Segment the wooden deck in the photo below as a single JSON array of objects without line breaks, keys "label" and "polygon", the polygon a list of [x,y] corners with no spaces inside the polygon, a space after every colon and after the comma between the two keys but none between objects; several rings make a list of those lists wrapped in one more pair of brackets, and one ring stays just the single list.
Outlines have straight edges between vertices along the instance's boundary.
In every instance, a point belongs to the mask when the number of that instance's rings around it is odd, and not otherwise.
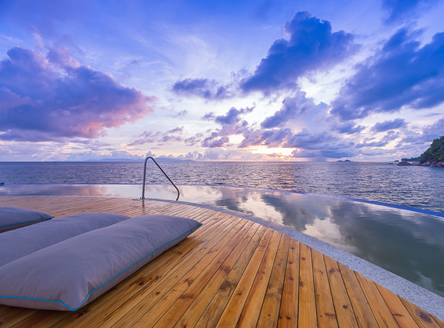
[{"label": "wooden deck", "polygon": [[163,254],[91,303],[75,312],[44,311],[9,307],[0,305],[0,327],[222,327],[377,327],[444,327],[443,322],[356,272],[311,248],[282,234],[253,222],[234,216],[206,209],[180,204],[152,201],[139,201],[117,198],[62,197],[1,197],[0,206],[12,206],[44,211],[59,217],[85,212],[112,212],[135,216],[151,214],[164,214],[188,217],[202,222],[203,226],[181,243]]}]

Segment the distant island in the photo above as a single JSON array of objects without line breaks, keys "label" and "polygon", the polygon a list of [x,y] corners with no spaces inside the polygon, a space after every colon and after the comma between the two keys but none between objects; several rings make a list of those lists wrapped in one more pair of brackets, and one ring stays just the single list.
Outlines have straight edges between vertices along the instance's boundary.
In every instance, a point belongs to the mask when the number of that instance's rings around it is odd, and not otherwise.
[{"label": "distant island", "polygon": [[[425,166],[444,167],[444,135],[440,138],[434,139],[431,145],[421,156],[413,158],[402,158],[400,163],[397,165],[402,166],[407,166],[412,165],[421,166]],[[414,162],[411,164],[408,162]]]},{"label": "distant island", "polygon": [[349,160],[345,159],[347,160],[339,160],[336,162],[351,162],[353,161]]}]

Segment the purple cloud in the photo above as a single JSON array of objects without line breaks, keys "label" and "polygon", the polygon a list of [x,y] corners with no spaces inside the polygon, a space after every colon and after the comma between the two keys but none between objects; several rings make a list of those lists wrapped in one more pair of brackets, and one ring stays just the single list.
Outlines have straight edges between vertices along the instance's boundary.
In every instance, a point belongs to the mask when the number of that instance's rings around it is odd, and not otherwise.
[{"label": "purple cloud", "polygon": [[403,128],[407,126],[407,124],[404,119],[402,119],[398,118],[391,121],[386,121],[377,123],[373,126],[371,130],[374,132],[384,132],[390,130],[401,128]]},{"label": "purple cloud", "polygon": [[202,141],[201,145],[204,147],[208,147],[212,148],[225,146],[224,145],[229,142],[228,136],[232,135],[236,135],[243,134],[247,130],[248,122],[244,120],[241,120],[240,116],[252,112],[254,109],[254,107],[249,107],[238,109],[232,107],[225,115],[215,116],[213,112],[208,113],[204,115],[201,119],[203,120],[212,121],[221,125],[223,127],[218,128],[214,131],[206,131],[212,133]]},{"label": "purple cloud", "polygon": [[202,146],[212,148],[221,147],[225,144],[229,142],[229,138],[225,136],[218,138],[217,139],[217,135],[213,136],[211,136],[207,138],[202,142]]},{"label": "purple cloud", "polygon": [[7,52],[8,58],[0,62],[0,94],[6,98],[0,97],[0,108],[0,139],[6,140],[29,141],[35,141],[58,140],[66,138],[94,138],[105,135],[107,128],[117,127],[129,122],[134,122],[153,112],[154,108],[148,104],[155,102],[156,98],[152,97],[147,97],[140,91],[122,86],[111,77],[86,66],[81,66],[69,56],[67,49],[63,48],[59,51],[55,48],[50,50],[47,57],[31,50],[15,47]]},{"label": "purple cloud", "polygon": [[[375,140],[373,139],[362,142],[356,145],[355,148],[360,148],[369,147],[378,148],[386,146],[388,143],[394,140],[399,138],[401,136],[399,132],[391,131],[389,131],[380,141],[372,141],[371,140]],[[370,140],[372,142],[366,142]]]},{"label": "purple cloud", "polygon": [[409,35],[407,29],[401,29],[388,40],[378,54],[357,67],[357,73],[347,81],[340,94],[332,103],[333,107],[331,113],[338,116],[343,121],[366,117],[373,113],[384,112],[390,113],[399,111],[404,105],[416,109],[431,108],[444,102],[444,94],[441,89],[444,83],[444,33],[435,34],[431,42],[420,48],[420,42],[414,40],[414,36],[418,35],[418,31]]},{"label": "purple cloud", "polygon": [[205,121],[214,121],[214,120],[216,116],[215,117],[214,112],[208,112],[210,113],[206,113],[201,119]]},{"label": "purple cloud", "polygon": [[254,107],[248,108],[250,107],[242,108],[239,110],[233,107],[228,111],[229,112],[225,115],[217,116],[214,121],[222,125],[230,125],[237,124],[240,120],[240,115],[243,114],[249,113],[253,111]]},{"label": "purple cloud", "polygon": [[282,102],[283,105],[281,110],[275,112],[275,114],[271,116],[266,118],[261,124],[261,128],[269,128],[282,127],[287,121],[291,119],[296,119],[300,115],[314,108],[315,106],[312,98],[306,98],[306,93],[304,92],[298,91],[297,95],[293,97],[286,97]]},{"label": "purple cloud", "polygon": [[352,134],[359,133],[365,129],[365,126],[359,125],[355,125],[355,122],[351,121],[347,121],[349,122],[341,123],[336,123],[332,125],[332,130],[342,134]]},{"label": "purple cloud", "polygon": [[188,78],[183,80],[178,81],[173,85],[172,90],[174,93],[186,96],[194,96],[203,98],[209,100],[220,100],[230,98],[233,96],[230,91],[230,85],[223,86],[218,83],[214,80],[206,79],[192,79]]},{"label": "purple cloud", "polygon": [[[146,131],[139,135],[136,140],[127,145],[131,146],[142,145],[148,143],[157,143],[158,145],[162,145],[166,143],[179,142],[184,139],[180,136],[183,132],[184,126],[180,127],[177,127],[168,131],[163,133],[159,131],[155,132],[150,131]],[[183,140],[187,143],[191,143],[189,139]]]},{"label": "purple cloud", "polygon": [[418,14],[418,12],[424,9],[428,8],[432,5],[438,1],[434,0],[383,0],[383,8],[387,11],[389,15],[387,19],[386,18],[386,23],[392,23],[397,22]]},{"label": "purple cloud", "polygon": [[330,68],[342,61],[356,50],[357,46],[353,42],[353,35],[340,31],[332,33],[331,24],[327,21],[322,21],[316,17],[312,17],[308,12],[298,12],[291,21],[286,24],[285,29],[286,33],[290,35],[290,40],[280,39],[274,42],[270,48],[267,57],[263,58],[257,68],[253,75],[245,79],[241,83],[241,87],[244,92],[260,91],[267,95],[278,89],[288,89],[295,88],[299,77],[324,69]]},{"label": "purple cloud", "polygon": [[188,113],[188,111],[187,110],[183,110],[181,111],[180,111],[176,113],[175,113],[171,116],[174,118],[183,117],[187,115]]}]

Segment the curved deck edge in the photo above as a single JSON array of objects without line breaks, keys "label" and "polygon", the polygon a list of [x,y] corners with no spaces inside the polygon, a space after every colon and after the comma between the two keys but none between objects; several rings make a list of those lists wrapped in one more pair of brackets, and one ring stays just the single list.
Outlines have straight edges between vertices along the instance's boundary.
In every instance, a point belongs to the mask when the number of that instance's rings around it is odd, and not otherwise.
[{"label": "curved deck edge", "polygon": [[243,213],[214,206],[180,201],[174,201],[150,198],[145,200],[151,200],[174,203],[178,203],[217,211],[240,217],[254,222],[277,231],[306,245],[330,257],[340,263],[372,280],[383,287],[396,294],[442,320],[444,320],[444,298],[409,281],[376,265],[338,248],[320,240],[280,224],[269,221]]}]

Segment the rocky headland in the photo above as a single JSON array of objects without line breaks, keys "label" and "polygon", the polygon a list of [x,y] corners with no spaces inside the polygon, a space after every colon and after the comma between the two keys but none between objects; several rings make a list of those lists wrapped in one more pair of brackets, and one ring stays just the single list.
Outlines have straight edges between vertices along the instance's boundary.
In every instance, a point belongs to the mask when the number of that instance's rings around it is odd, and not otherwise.
[{"label": "rocky headland", "polygon": [[408,159],[404,159],[396,165],[401,166],[425,166],[440,167],[444,167],[444,135],[443,137],[434,140],[429,148],[418,158],[416,158],[410,164]]}]

